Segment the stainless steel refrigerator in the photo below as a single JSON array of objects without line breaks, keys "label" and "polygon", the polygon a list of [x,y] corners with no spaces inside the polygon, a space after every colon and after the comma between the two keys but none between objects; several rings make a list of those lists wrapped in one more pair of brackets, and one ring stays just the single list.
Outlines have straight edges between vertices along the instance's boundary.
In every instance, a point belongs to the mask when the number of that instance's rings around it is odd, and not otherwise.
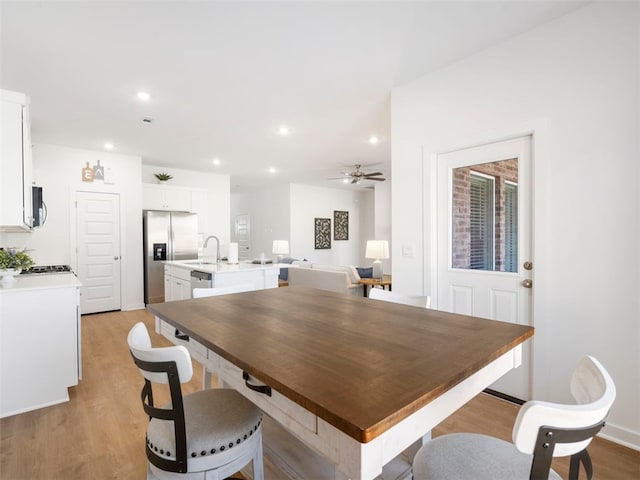
[{"label": "stainless steel refrigerator", "polygon": [[144,274],[144,298],[145,304],[164,302],[165,298],[164,285],[164,261],[173,260],[186,260],[198,258],[198,251],[197,214],[192,213],[143,210]]}]

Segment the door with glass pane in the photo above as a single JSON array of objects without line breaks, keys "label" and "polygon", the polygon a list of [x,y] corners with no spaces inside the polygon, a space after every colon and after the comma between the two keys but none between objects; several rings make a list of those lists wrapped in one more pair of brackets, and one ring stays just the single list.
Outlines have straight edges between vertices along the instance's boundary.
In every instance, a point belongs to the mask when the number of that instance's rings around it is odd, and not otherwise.
[{"label": "door with glass pane", "polygon": [[[505,141],[438,155],[437,166],[437,191],[438,226],[437,255],[438,263],[437,286],[437,309],[525,325],[531,325],[531,223],[530,204],[531,136]],[[520,399],[529,399],[531,374],[530,346],[528,341],[523,351],[523,365],[512,371],[490,388]]]}]

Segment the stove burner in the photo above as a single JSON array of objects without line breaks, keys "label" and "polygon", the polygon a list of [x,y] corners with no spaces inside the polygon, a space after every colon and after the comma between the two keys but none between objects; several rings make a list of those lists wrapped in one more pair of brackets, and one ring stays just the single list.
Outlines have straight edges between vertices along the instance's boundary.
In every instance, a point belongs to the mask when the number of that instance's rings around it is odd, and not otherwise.
[{"label": "stove burner", "polygon": [[31,269],[21,272],[21,274],[39,274],[58,273],[71,272],[71,269],[69,265],[53,265],[51,266],[35,266],[31,267]]}]

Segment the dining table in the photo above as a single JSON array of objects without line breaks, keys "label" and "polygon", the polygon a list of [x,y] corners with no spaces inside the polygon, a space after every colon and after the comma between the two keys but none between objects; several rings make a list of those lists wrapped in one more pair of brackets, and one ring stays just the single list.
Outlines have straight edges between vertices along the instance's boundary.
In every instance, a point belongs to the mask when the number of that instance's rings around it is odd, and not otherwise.
[{"label": "dining table", "polygon": [[298,286],[147,305],[148,310],[156,317],[156,329],[176,344],[185,345],[195,359],[217,375],[221,385],[236,389],[306,446],[321,456],[334,467],[333,479],[373,480],[380,475],[384,466],[405,450],[428,439],[433,428],[490,385],[522,362],[522,344],[534,334],[533,327],[404,305]]}]

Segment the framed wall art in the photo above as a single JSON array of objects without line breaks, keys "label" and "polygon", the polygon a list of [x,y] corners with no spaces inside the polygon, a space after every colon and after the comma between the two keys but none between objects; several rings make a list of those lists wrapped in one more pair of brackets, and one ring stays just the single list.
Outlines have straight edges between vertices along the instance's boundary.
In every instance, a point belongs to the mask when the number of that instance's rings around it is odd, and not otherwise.
[{"label": "framed wall art", "polygon": [[349,240],[349,211],[334,211],[334,240]]},{"label": "framed wall art", "polygon": [[331,218],[315,218],[315,249],[331,249]]}]

